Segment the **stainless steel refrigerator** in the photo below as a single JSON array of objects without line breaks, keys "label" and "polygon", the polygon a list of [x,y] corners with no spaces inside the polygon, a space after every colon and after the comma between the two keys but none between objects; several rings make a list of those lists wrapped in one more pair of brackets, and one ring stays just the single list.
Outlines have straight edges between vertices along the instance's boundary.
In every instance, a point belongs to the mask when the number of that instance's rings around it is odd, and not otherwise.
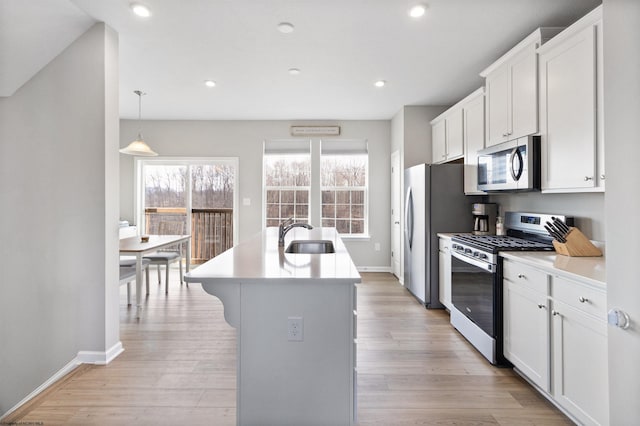
[{"label": "stainless steel refrigerator", "polygon": [[405,170],[404,178],[405,194],[404,251],[404,286],[422,303],[428,308],[444,308],[439,299],[439,284],[438,263],[439,250],[437,232],[469,232],[473,231],[472,203],[483,201],[481,196],[464,196],[463,164],[443,164],[437,165],[421,164]]}]

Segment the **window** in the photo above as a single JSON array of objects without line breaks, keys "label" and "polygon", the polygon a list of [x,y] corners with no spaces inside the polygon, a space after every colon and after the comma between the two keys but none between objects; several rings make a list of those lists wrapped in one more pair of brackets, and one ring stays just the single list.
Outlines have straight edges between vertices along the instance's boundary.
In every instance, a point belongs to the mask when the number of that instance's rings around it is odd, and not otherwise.
[{"label": "window", "polygon": [[322,226],[335,227],[340,234],[361,235],[367,233],[367,182],[368,158],[366,141],[322,141],[320,166],[321,174],[321,214]]},{"label": "window", "polygon": [[140,159],[135,163],[138,170],[138,214],[141,233],[152,234],[188,234],[192,235],[191,244],[192,263],[202,263],[233,246],[237,234],[236,219],[236,181],[237,159],[196,158],[170,159],[158,158],[156,159]]},{"label": "window", "polygon": [[309,223],[309,206],[311,178],[311,166],[310,145],[309,141],[267,141],[264,147],[263,167],[264,177],[265,222],[266,226],[276,226],[284,220],[292,217],[297,222]]},{"label": "window", "polygon": [[368,157],[367,142],[363,140],[337,140],[321,141],[320,149],[311,150],[311,141],[269,141],[265,142],[264,157],[264,200],[265,226],[275,226],[292,216],[297,222],[318,223],[325,227],[335,227],[341,235],[366,236],[368,232],[367,214],[368,196]]}]

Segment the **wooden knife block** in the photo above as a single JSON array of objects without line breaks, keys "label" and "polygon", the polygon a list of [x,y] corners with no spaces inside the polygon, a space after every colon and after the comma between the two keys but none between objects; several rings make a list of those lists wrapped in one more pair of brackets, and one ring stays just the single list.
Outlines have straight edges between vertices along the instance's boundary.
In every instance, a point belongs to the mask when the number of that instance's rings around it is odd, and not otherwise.
[{"label": "wooden knife block", "polygon": [[594,246],[588,238],[578,229],[572,226],[565,237],[567,241],[566,243],[561,243],[555,240],[551,241],[557,253],[562,255],[574,257],[595,257],[602,256],[601,250]]}]

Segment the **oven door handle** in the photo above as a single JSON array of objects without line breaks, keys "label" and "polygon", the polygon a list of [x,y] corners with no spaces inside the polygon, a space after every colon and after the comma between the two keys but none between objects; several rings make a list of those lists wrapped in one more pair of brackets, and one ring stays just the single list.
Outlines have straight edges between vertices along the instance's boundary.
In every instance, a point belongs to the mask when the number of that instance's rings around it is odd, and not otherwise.
[{"label": "oven door handle", "polygon": [[461,254],[455,251],[456,250],[451,250],[451,255],[456,258],[464,262],[472,265],[482,269],[488,272],[493,273],[495,272],[495,267],[493,264],[480,261]]}]

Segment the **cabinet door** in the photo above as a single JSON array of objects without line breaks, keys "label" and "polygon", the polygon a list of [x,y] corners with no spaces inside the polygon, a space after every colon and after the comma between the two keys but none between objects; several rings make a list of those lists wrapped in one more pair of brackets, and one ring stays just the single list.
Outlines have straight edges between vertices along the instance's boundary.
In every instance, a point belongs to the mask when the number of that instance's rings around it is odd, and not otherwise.
[{"label": "cabinet door", "polygon": [[533,382],[546,392],[550,392],[549,337],[549,324],[548,301],[546,294],[533,291],[521,285],[505,280],[504,285],[504,356],[511,362],[525,375]]},{"label": "cabinet door", "polygon": [[511,126],[508,130],[510,140],[537,133],[538,131],[538,106],[537,55],[535,51],[538,43],[533,43],[524,49],[525,50],[511,61]]},{"label": "cabinet door", "polygon": [[596,120],[596,59],[594,27],[589,27],[565,42],[546,52],[540,58],[541,63],[542,105],[542,152],[543,158],[542,189],[593,188],[598,177],[596,175],[596,147],[597,143]]},{"label": "cabinet door", "polygon": [[510,81],[510,70],[507,65],[497,70],[487,77],[486,82],[486,147],[491,146],[508,140],[510,108],[511,108],[509,99],[510,95],[510,91],[509,87]]},{"label": "cabinet door", "polygon": [[440,238],[439,265],[439,301],[450,311],[452,307],[451,298],[451,265],[450,244],[450,240]]},{"label": "cabinet door", "polygon": [[462,108],[458,108],[446,117],[446,155],[447,161],[462,157],[464,153],[463,126],[463,112]]},{"label": "cabinet door", "polygon": [[446,122],[444,119],[432,125],[432,163],[438,163],[446,161]]},{"label": "cabinet door", "polygon": [[582,423],[588,425],[599,425],[608,424],[608,380],[607,335],[606,322],[587,315],[561,302],[554,300],[552,313],[553,333],[553,396],[555,400],[572,414]]},{"label": "cabinet door", "polygon": [[464,188],[465,194],[485,194],[477,189],[477,152],[485,147],[484,110],[484,96],[479,96],[471,101],[463,107],[464,143],[465,166],[464,167]]}]

